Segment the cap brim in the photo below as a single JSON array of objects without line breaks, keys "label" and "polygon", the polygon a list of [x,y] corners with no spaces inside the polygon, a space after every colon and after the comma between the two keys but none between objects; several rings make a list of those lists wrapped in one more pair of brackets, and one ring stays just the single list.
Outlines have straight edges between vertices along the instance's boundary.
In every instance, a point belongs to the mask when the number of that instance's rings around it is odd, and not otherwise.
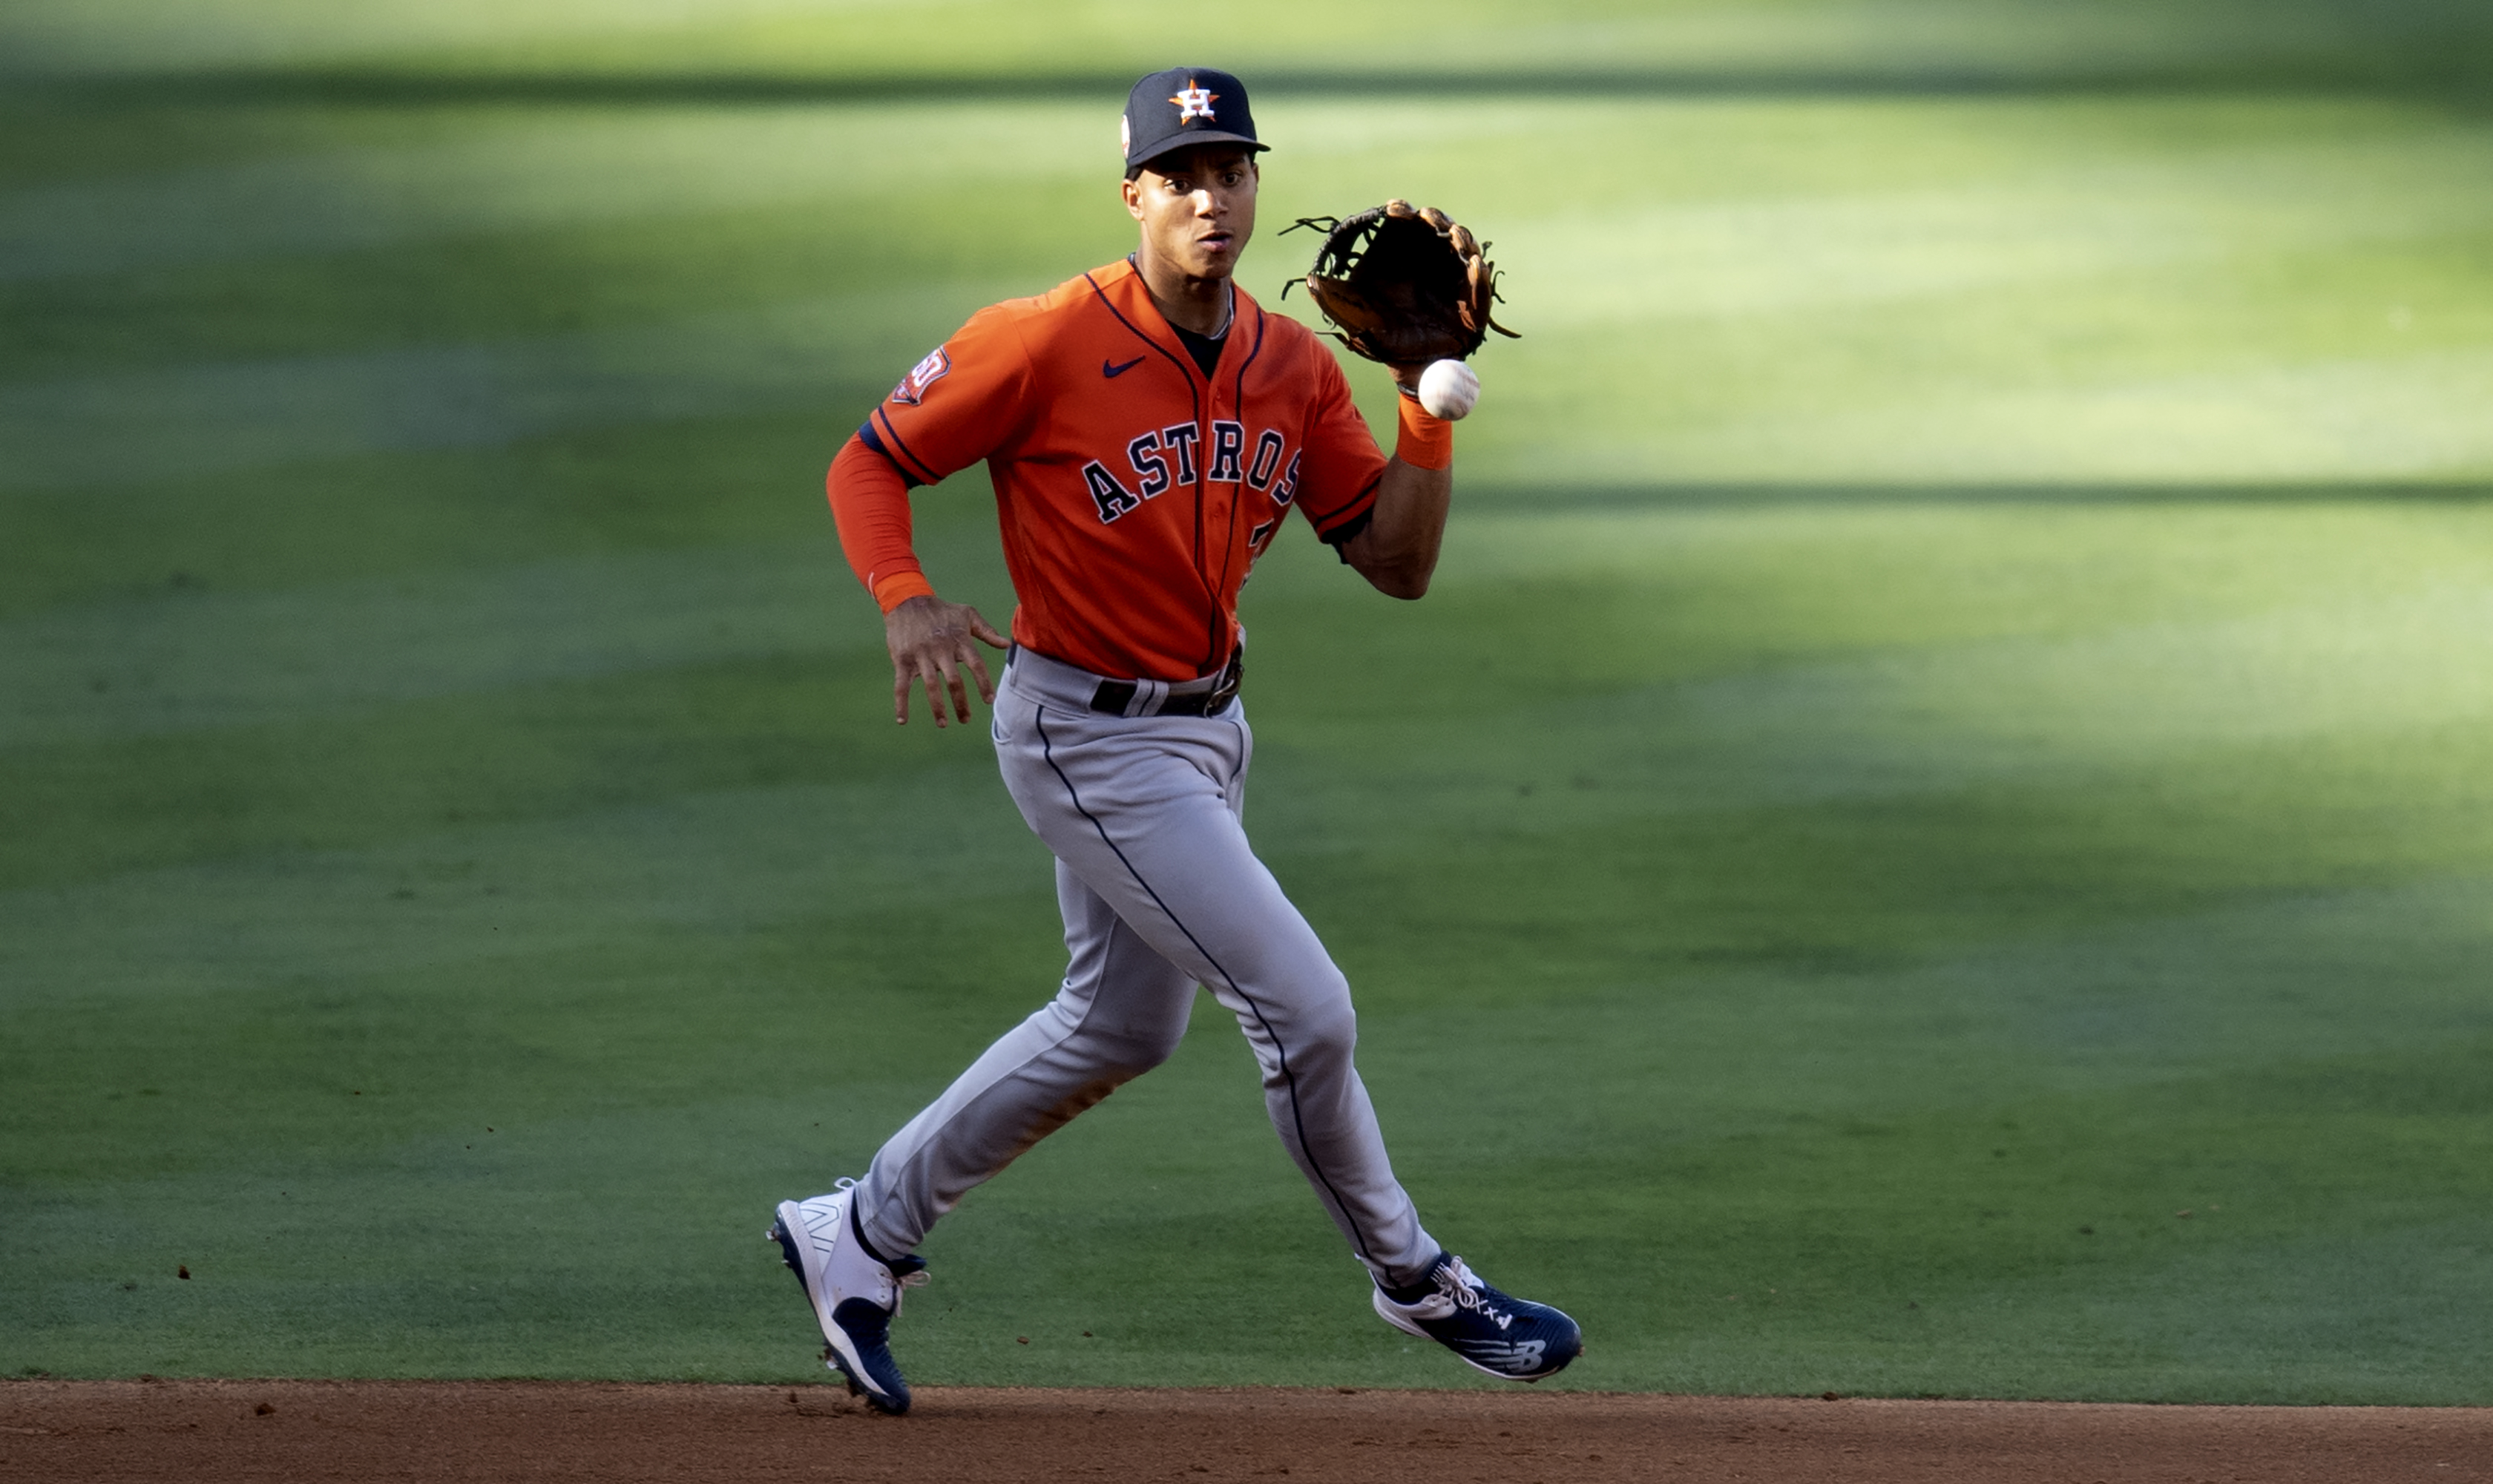
[{"label": "cap brim", "polygon": [[1241,144],[1255,152],[1267,151],[1270,147],[1248,136],[1223,132],[1203,132],[1188,134],[1169,142],[1150,155],[1127,161],[1128,168],[1148,167],[1152,162],[1181,151],[1208,144],[1226,143]]}]

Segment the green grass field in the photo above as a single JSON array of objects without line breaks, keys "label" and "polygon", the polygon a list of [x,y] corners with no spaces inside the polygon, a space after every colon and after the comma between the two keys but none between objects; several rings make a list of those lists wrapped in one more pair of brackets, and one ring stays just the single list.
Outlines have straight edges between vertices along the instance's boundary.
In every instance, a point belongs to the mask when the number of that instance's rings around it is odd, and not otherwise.
[{"label": "green grass field", "polygon": [[[1438,591],[1397,606],[1291,535],[1247,591],[1260,756],[1249,827],[1357,985],[1365,1070],[1428,1225],[1495,1281],[1576,1311],[1592,1348],[1562,1383],[1593,1389],[2493,1405],[2493,54],[2482,6],[2405,2],[1285,5],[1175,24],[1128,6],[756,1],[385,4],[29,0],[0,16],[0,1374],[820,1378],[803,1309],[761,1234],[773,1200],[825,1188],[1047,992],[1062,965],[1046,858],[1006,801],[980,730],[893,729],[878,622],[836,554],[821,469],[876,397],[972,309],[1123,254],[1113,118],[1133,75],[1192,58],[1244,72],[1273,151],[1246,284],[1269,304],[1310,249],[1279,226],[1399,194],[1446,205],[1494,240],[1520,341],[1488,348]],[[1362,1278],[1266,1129],[1246,1046],[1207,1000],[1185,1050],[980,1190],[931,1240],[899,1351],[920,1382],[1468,1384],[1367,1314]],[[946,592],[1008,610],[983,477],[919,495],[920,548]]]}]

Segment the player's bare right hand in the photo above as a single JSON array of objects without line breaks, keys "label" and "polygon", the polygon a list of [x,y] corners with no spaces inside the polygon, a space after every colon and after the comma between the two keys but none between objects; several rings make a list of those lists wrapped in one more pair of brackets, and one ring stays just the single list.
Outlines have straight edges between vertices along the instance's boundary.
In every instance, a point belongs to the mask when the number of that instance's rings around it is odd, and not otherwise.
[{"label": "player's bare right hand", "polygon": [[974,675],[981,700],[992,705],[995,693],[988,672],[973,639],[1002,651],[1009,643],[972,606],[947,602],[934,595],[919,595],[903,601],[886,614],[886,642],[895,669],[895,720],[906,725],[913,682],[922,682],[938,728],[947,724],[945,698],[948,692],[952,712],[964,725],[973,717],[962,672]]}]

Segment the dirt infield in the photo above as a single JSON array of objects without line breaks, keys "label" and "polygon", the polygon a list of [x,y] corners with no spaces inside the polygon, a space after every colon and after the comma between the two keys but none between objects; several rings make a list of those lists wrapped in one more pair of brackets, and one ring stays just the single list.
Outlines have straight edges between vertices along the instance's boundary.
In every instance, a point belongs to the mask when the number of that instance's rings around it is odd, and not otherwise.
[{"label": "dirt infield", "polygon": [[1786,1481],[2156,1481],[2160,1484],[2493,1480],[2493,1409],[2202,1408],[1558,1394],[1226,1389],[1083,1391],[927,1388],[909,1419],[876,1417],[832,1388],[561,1383],[25,1380],[0,1383],[0,1481],[314,1480],[402,1481],[568,1480],[633,1481],[1172,1479],[1547,1483],[1660,1479]]}]

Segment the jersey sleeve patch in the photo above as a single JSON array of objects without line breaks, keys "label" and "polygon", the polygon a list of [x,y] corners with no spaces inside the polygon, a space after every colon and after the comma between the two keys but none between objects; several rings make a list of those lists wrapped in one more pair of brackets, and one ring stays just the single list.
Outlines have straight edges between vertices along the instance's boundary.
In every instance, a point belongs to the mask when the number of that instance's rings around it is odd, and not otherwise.
[{"label": "jersey sleeve patch", "polygon": [[913,407],[920,404],[928,389],[951,370],[950,361],[946,349],[941,345],[913,367],[887,399],[893,403]]}]

